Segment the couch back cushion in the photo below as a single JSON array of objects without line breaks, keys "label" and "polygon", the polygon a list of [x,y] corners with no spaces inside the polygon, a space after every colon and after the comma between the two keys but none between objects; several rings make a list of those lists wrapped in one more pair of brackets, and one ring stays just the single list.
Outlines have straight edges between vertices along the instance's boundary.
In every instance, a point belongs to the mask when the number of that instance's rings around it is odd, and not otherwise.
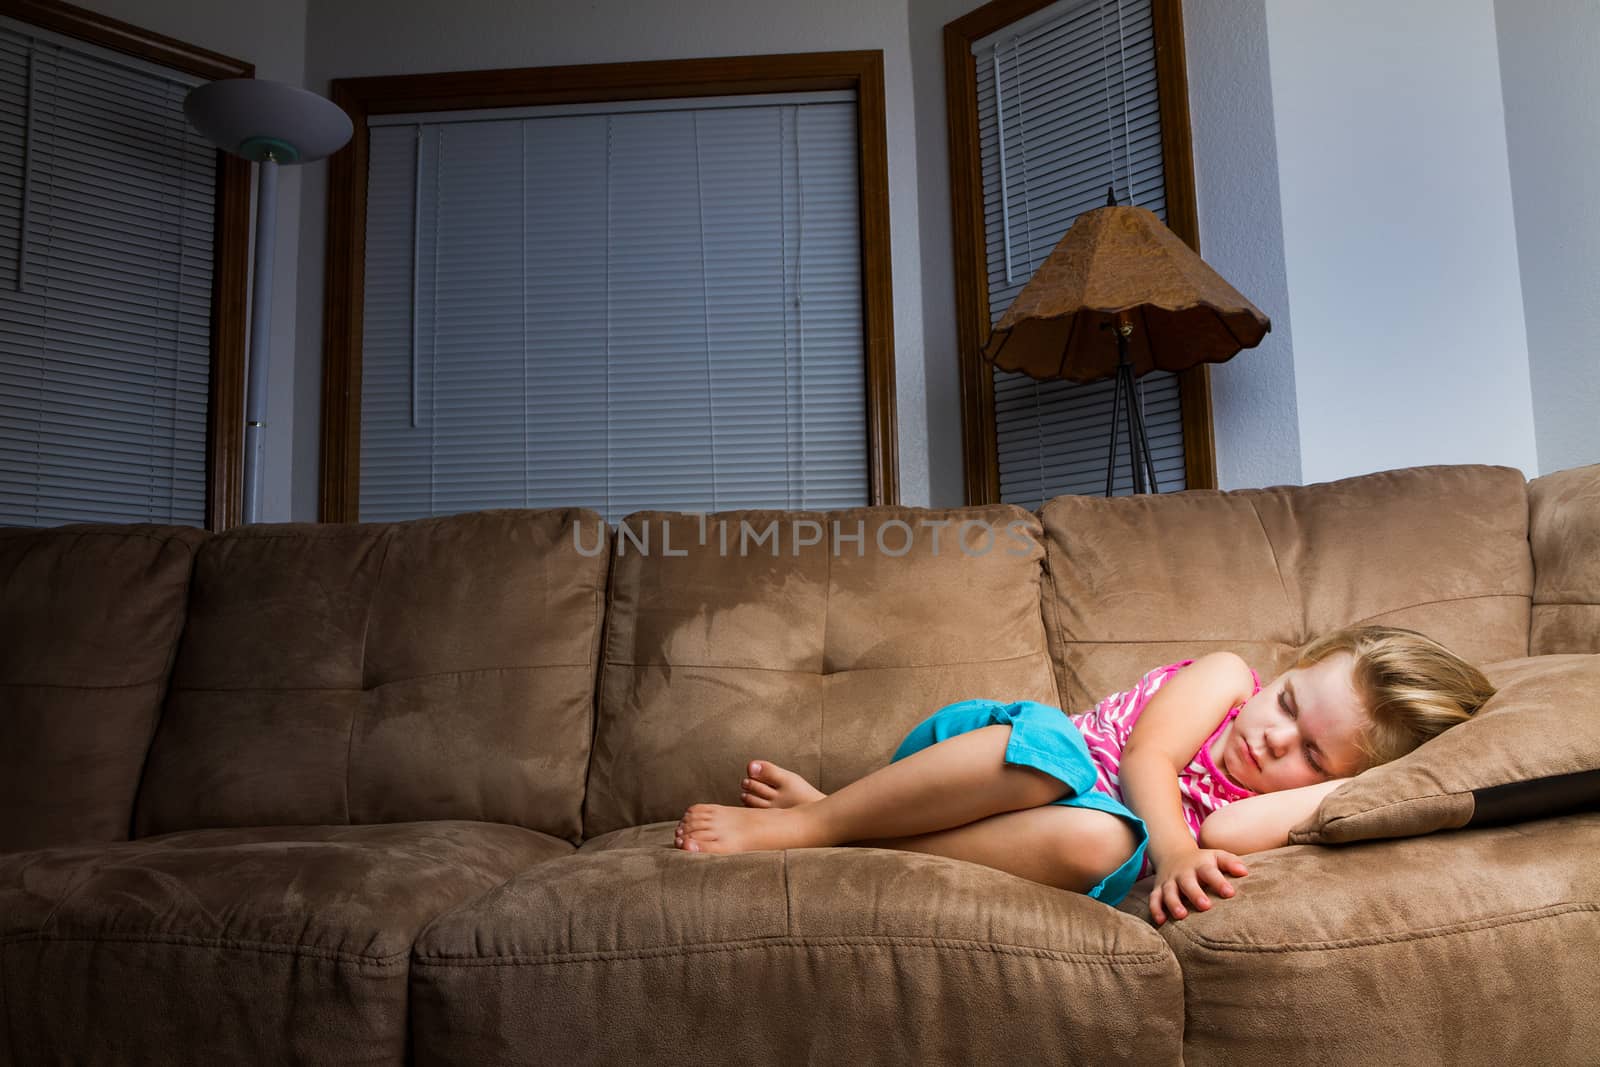
[{"label": "couch back cushion", "polygon": [[743,767],[754,758],[775,760],[829,792],[884,764],[910,729],[942,705],[968,698],[1057,702],[1039,610],[1041,549],[1037,517],[1012,505],[943,510],[880,507],[827,511],[736,511],[704,516],[643,511],[627,517],[617,532],[596,738],[585,808],[585,837],[677,816],[694,801],[738,804]]},{"label": "couch back cushion", "polygon": [[136,831],[142,835],[202,827],[371,823],[461,818],[513,824],[576,840],[589,742],[610,535],[598,513],[570,509],[494,511],[393,524],[246,526],[211,539],[197,560],[190,613],[139,801]]},{"label": "couch back cushion", "polygon": [[1531,654],[1600,653],[1600,463],[1547,475],[1529,482],[1530,534],[1535,573],[1530,648]]},{"label": "couch back cushion", "polygon": [[131,526],[71,526],[40,530],[0,529],[0,797],[0,852],[69,844],[127,840],[136,793],[183,625],[194,555],[207,534],[187,527]]},{"label": "couch back cushion", "polygon": [[1057,497],[1041,509],[1048,553],[1044,616],[1063,698],[1074,711],[1129,686],[1153,666],[1223,649],[1238,652],[1266,681],[1290,665],[1295,648],[1330,630],[1362,622],[1418,629],[1475,663],[1527,656],[1532,575],[1525,480],[1512,468],[1465,465],[1406,469],[1299,487],[1130,497]]}]

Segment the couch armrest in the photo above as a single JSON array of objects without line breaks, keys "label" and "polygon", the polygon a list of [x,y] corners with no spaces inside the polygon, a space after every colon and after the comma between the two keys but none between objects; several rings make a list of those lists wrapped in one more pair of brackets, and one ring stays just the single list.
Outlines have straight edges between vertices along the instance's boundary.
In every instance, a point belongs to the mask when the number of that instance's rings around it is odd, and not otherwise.
[{"label": "couch armrest", "polygon": [[1530,655],[1600,652],[1600,463],[1559,472],[1532,480],[1529,484],[1529,534],[1535,570],[1532,605]]}]

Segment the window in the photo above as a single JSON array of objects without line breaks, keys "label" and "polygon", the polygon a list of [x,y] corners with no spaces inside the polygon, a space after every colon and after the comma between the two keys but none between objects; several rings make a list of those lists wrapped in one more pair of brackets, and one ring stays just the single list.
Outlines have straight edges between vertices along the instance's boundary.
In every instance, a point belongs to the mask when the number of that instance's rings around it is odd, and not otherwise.
[{"label": "window", "polygon": [[[663,76],[634,98],[557,105],[525,98],[496,107],[406,109],[402,101],[362,105],[362,80],[335,84],[365,117],[364,255],[360,266],[361,324],[357,401],[346,407],[354,422],[328,437],[324,518],[394,519],[499,506],[588,506],[615,522],[631,511],[850,506],[893,501],[884,478],[885,379],[892,389],[886,337],[871,328],[886,318],[887,247],[873,209],[882,164],[862,147],[881,135],[881,98],[860,76],[832,85],[725,96]],[[690,69],[677,63],[628,65],[635,79],[657,68]],[[340,264],[330,259],[330,292],[338,291]],[[340,440],[358,454],[339,463]],[[879,120],[864,119],[876,97]]]},{"label": "window", "polygon": [[[1183,93],[1176,0],[1060,0],[1003,25],[993,4],[947,27],[947,61],[962,78],[951,93],[952,149],[967,155],[956,189],[957,266],[964,370],[968,380],[969,500],[997,499],[1035,508],[1056,494],[1104,493],[1113,383],[1042,382],[985,365],[977,355],[989,331],[1080,213],[1104,205],[1109,187],[1119,203],[1147,207],[1193,243],[1192,181],[1188,167],[1186,107],[1177,106]],[[1178,376],[1156,371],[1139,379],[1137,387],[1161,490],[1214,485],[1205,371]],[[1131,492],[1126,440],[1120,433],[1116,492]],[[1179,220],[1169,214],[1174,198],[1182,201]]]},{"label": "window", "polygon": [[362,424],[361,518],[385,520],[506,506],[590,506],[615,522],[631,511],[855,506],[867,500],[854,102],[848,93],[538,109],[511,118],[495,110],[431,121],[405,116],[375,116],[370,134]]},{"label": "window", "polygon": [[[187,126],[181,106],[188,89],[210,78],[250,72],[212,57],[172,66],[112,50],[78,36],[0,17],[0,523],[35,526],[84,521],[147,522],[219,526],[226,520],[227,496],[215,490],[227,477],[216,458],[237,428],[209,435],[213,392],[238,379],[243,312],[222,320],[213,313],[215,294],[243,290],[243,229],[235,228],[236,261],[216,224],[219,208],[247,194],[244,171],[227,167],[219,185],[218,153]],[[109,24],[124,44],[147,38],[134,28],[75,13],[56,20],[92,35]],[[238,339],[219,382],[217,358],[234,329]],[[178,44],[163,40],[159,47],[171,53]]]}]

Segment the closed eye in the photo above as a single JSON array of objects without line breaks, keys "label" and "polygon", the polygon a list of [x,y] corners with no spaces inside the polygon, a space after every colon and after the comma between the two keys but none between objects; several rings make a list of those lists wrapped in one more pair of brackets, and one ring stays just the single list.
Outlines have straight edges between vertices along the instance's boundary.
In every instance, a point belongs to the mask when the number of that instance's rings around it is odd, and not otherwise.
[{"label": "closed eye", "polygon": [[[1307,763],[1317,774],[1327,777],[1328,773],[1319,763],[1315,756],[1312,748],[1308,742],[1304,747]],[[1288,699],[1286,689],[1279,694],[1278,701],[1285,714],[1292,720],[1297,719],[1297,711]]]}]

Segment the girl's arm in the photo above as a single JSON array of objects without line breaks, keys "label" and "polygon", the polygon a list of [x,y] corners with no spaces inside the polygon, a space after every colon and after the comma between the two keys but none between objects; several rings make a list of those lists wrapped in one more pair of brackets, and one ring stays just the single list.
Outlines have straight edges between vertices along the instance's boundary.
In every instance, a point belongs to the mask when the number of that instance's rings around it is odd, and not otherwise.
[{"label": "girl's arm", "polygon": [[1241,854],[1266,850],[1287,845],[1289,831],[1313,814],[1327,795],[1346,783],[1350,779],[1334,779],[1301,787],[1261,794],[1233,802],[1211,813],[1202,824],[1199,842],[1203,847],[1223,849]]},{"label": "girl's arm", "polygon": [[1234,874],[1247,873],[1237,859],[1203,855],[1182,815],[1177,777],[1235,704],[1250,697],[1254,683],[1249,668],[1239,656],[1225,651],[1203,656],[1168,680],[1143,709],[1122,755],[1118,776],[1125,801],[1148,825],[1150,858],[1157,872],[1158,884],[1150,899],[1152,916],[1159,925],[1169,911],[1175,919],[1186,916],[1181,897],[1186,895],[1197,908],[1210,906],[1200,885],[1201,876],[1225,897],[1233,891],[1216,865],[1219,860],[1229,864]]}]

